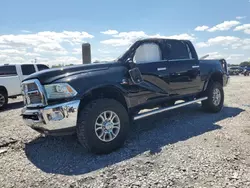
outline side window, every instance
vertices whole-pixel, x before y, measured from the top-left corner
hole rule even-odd
[[[22,65],[21,67],[23,75],[29,75],[35,72],[35,68],[34,65]]]
[[[189,48],[184,42],[176,40],[172,40],[174,41],[168,41],[167,44],[168,51],[167,58],[169,60],[185,59],[189,59],[193,57],[192,56],[191,52]]]
[[[162,56],[161,51],[158,45],[154,43],[147,43],[140,45],[136,50],[133,60],[136,63],[145,63],[154,62],[162,60]]]
[[[16,68],[17,67],[8,65],[6,66],[0,66],[0,77],[9,76],[16,76],[17,74]]]
[[[49,69],[46,65],[38,64],[37,67],[39,71],[46,70],[44,69]]]

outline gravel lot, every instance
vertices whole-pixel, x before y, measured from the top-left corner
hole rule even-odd
[[[225,106],[222,112],[217,114],[208,114],[202,111],[199,104],[193,105],[151,117],[135,123],[128,140],[123,148],[109,155],[96,156],[84,152],[74,136],[56,137],[43,137],[23,124],[20,115],[22,104],[21,99],[11,100],[7,110],[0,112],[0,187],[63,187],[67,188],[80,187],[188,187],[250,187],[250,77],[236,76],[231,78],[230,85],[225,88]]]

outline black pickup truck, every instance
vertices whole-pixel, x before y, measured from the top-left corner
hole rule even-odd
[[[33,74],[24,80],[22,84],[22,90],[25,106],[22,110],[22,117],[27,124],[35,130],[46,135],[70,134],[75,133],[79,141],[89,152],[98,153],[109,153],[121,147],[126,139],[130,126],[130,122],[159,113],[201,101],[203,107],[209,112],[215,113],[220,112],[224,104],[224,94],[223,87],[227,85],[229,78],[226,61],[224,59],[216,60],[199,60],[194,47],[190,41],[186,40],[178,40],[158,38],[151,38],[136,41],[127,51],[114,62],[106,63],[95,63],[48,70]],[[154,109],[143,113],[139,113],[143,109]],[[178,101],[184,101],[180,103],[175,103]]]

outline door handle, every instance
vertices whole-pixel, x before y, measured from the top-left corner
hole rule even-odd
[[[156,71],[163,71],[167,69],[166,67],[161,67],[156,69],[158,70]]]
[[[192,68],[199,68],[201,66],[197,65],[196,66],[192,66]]]

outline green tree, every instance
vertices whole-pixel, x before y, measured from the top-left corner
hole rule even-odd
[[[241,63],[240,62],[240,66],[250,66],[250,61],[245,61]]]

